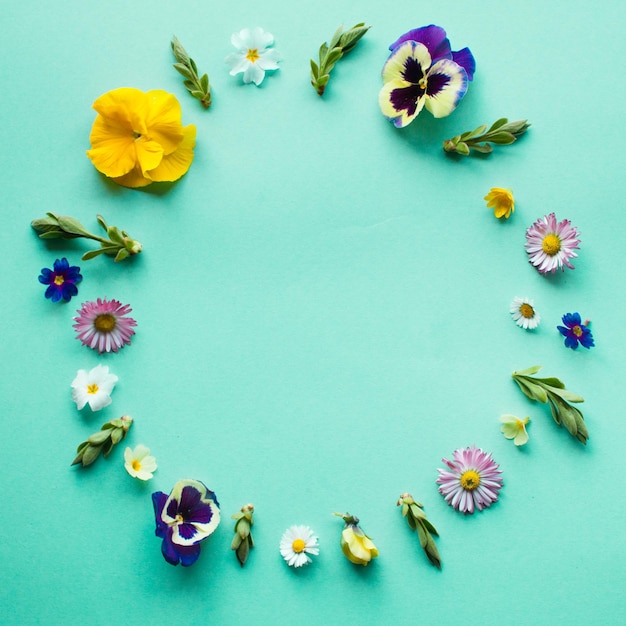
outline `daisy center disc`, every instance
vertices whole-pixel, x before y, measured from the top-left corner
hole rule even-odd
[[[63,284],[65,281],[64,282],[64,277],[61,275],[57,275],[54,279],[54,284],[59,286]]]
[[[476,471],[472,470],[467,470],[461,475],[460,479],[460,483],[462,487],[466,490],[472,491],[478,487],[480,483],[480,476]]]
[[[303,539],[298,538],[294,540],[292,544],[292,548],[295,553],[301,553],[304,551],[305,547],[305,543]]]
[[[258,49],[248,49],[248,51],[246,55],[246,59],[253,63],[257,61],[259,58]]]
[[[98,384],[94,383],[87,386],[87,393],[92,395],[96,394],[99,390]]]
[[[561,248],[561,242],[558,236],[552,233],[543,238],[542,244],[542,248],[545,253],[550,256],[553,256],[559,252]]]
[[[99,332],[106,333],[113,331],[116,325],[116,318],[110,314],[106,313],[98,315],[94,321],[94,326]]]
[[[524,303],[520,306],[519,311],[522,316],[527,319],[531,319],[533,318],[535,313],[533,308],[530,304],[526,303]]]

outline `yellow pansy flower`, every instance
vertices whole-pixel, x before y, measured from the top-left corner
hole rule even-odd
[[[494,214],[496,218],[503,218],[508,219],[514,211],[514,199],[512,191],[510,189],[498,188],[491,188],[490,192],[483,199],[487,201],[487,208],[494,208]]]
[[[93,125],[90,137],[91,149],[86,152],[96,169],[125,187],[142,187],[154,182],[175,181],[185,174],[193,161],[196,132],[195,125],[182,126],[182,113],[180,105],[174,95],[158,90],[145,92],[132,88],[120,88],[105,93],[94,102],[93,107],[98,113]]]
[[[345,526],[341,533],[340,543],[343,553],[352,563],[367,566],[372,559],[378,557],[378,551],[375,545],[372,541],[364,532],[359,525],[359,519],[349,514],[334,513],[345,521]]]

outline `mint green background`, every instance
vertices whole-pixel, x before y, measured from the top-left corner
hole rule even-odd
[[[624,288],[623,60],[626,56],[621,2],[432,3],[325,0],[298,5],[291,2],[77,2],[47,3],[25,0],[1,4],[4,44],[1,83],[3,206],[0,238],[4,259],[0,456],[3,476],[0,606],[5,624],[243,623],[250,624],[623,624],[626,547],[624,540]],[[85,156],[97,96],[120,86],[172,91],[183,105],[183,121],[198,126],[196,157],[188,174],[168,190],[127,190],[103,180]],[[456,113],[439,121],[425,114],[401,132],[382,119],[376,100],[388,44],[407,29],[431,23],[444,25],[455,49],[469,44],[477,60],[476,78]],[[203,480],[220,498],[224,519],[193,568],[170,567],[161,557],[149,495],[187,477]],[[466,518],[448,507],[435,488],[436,470],[455,448],[474,444],[494,453],[506,481],[497,505]],[[144,242],[142,257],[115,266],[109,258],[80,263],[86,242],[40,242],[28,225],[47,210],[74,216],[94,230],[96,212]],[[70,320],[81,302],[103,296],[131,303],[138,326],[131,347],[101,357],[76,342]],[[535,363],[582,395],[591,438],[586,449],[553,423],[546,406],[527,402],[508,375]],[[526,262],[524,229],[551,210],[577,225],[583,237],[575,271],[543,278]],[[285,61],[259,89],[227,74],[231,32],[257,24],[272,32]],[[442,154],[441,140],[502,116],[529,119],[533,125],[525,139],[488,157],[456,160]],[[372,23],[368,36],[336,68],[323,100],[308,85],[308,60],[339,24]],[[76,445],[104,422],[127,412],[136,419],[124,445],[86,471],[69,467]],[[77,370],[105,363],[120,378],[111,406],[99,413],[77,412],[68,388]],[[443,571],[430,567],[394,503],[406,489],[422,502],[439,532]],[[171,65],[169,40],[176,33],[213,85],[214,106],[207,112],[187,94]],[[368,569],[354,567],[340,554],[338,509],[358,514],[381,555]],[[46,302],[36,275],[61,255],[83,268],[79,296],[68,305]],[[287,568],[277,550],[282,531],[293,523],[310,524],[320,537],[321,556],[301,572]],[[233,513],[249,500],[256,505],[256,548],[242,571],[230,550]],[[566,350],[555,328],[566,311],[592,318],[596,349]],[[160,467],[149,485],[132,480],[123,469],[123,446],[149,445]],[[507,310],[515,295],[533,297],[544,321],[534,334],[516,328]],[[513,219],[500,224],[482,201],[491,186],[512,187],[518,204]],[[502,413],[532,416],[529,445],[519,450],[498,431]]]

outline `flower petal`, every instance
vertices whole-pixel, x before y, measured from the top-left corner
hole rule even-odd
[[[472,53],[468,47],[466,47],[460,50],[452,53],[452,60],[465,69],[469,81],[472,81],[476,68],[476,63]]]
[[[426,46],[432,59],[451,58],[451,49],[450,44],[444,29],[433,24],[415,29],[404,34],[388,48],[392,51],[406,41],[412,41],[421,43]]]
[[[425,101],[423,90],[417,85],[413,85],[404,81],[398,80],[385,83],[379,94],[379,105],[383,115],[393,122],[395,126],[401,128],[406,126],[411,123],[424,107]]]
[[[174,95],[161,90],[147,91],[148,109],[145,116],[148,138],[160,145],[164,154],[169,154],[175,151],[183,139],[182,116],[182,110],[179,102]]]
[[[162,182],[165,181],[175,181],[182,177],[188,170],[193,160],[196,135],[196,127],[193,125],[188,125],[183,130],[184,136],[182,141],[174,152],[164,156],[159,165],[154,169],[146,173],[152,181]]]
[[[436,118],[447,116],[455,109],[459,101],[466,93],[468,84],[467,75],[464,69],[453,61],[445,60],[440,60],[431,67],[428,72],[427,95],[425,106]]]
[[[406,82],[417,84],[426,72],[432,63],[432,59],[426,47],[422,44],[410,41],[403,44],[392,52],[383,67],[382,74],[383,83],[399,80],[408,81]]]

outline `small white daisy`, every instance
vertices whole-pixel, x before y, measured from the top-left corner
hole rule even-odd
[[[510,311],[514,320],[518,326],[528,330],[535,329],[539,324],[541,319],[534,306],[534,302],[532,299],[515,297],[510,306]]]
[[[119,378],[110,372],[108,366],[98,365],[87,372],[84,370],[79,370],[75,378],[71,384],[72,392],[72,398],[80,411],[88,402],[92,411],[98,411],[112,403],[110,396]]]
[[[124,454],[125,468],[130,475],[135,478],[146,481],[153,477],[153,472],[157,469],[156,458],[150,455],[150,449],[140,443],[133,451],[130,447],[126,448]]]
[[[307,554],[319,555],[318,543],[318,539],[313,533],[310,527],[302,525],[295,525],[287,529],[281,538],[280,547],[280,553],[289,566],[300,567],[313,561]]]

